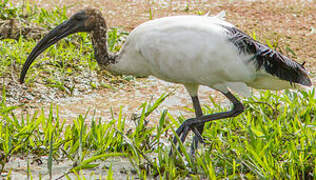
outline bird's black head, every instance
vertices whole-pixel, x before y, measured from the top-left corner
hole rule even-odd
[[[98,10],[90,8],[87,8],[75,14],[61,24],[56,27],[52,30],[42,39],[40,41],[31,52],[23,66],[23,68],[20,75],[20,82],[23,83],[24,81],[25,76],[28,69],[37,56],[49,47],[68,35],[73,34],[79,32],[91,32],[95,30],[97,26],[101,23],[105,24],[104,19],[103,19],[101,14]]]
[[[96,9],[91,8],[87,8],[77,13],[70,17],[70,19],[64,22],[66,22],[68,21],[68,26],[72,27],[74,32],[90,32],[94,30],[95,30],[96,26],[100,25],[101,22],[105,20],[102,17],[102,16],[101,12]]]

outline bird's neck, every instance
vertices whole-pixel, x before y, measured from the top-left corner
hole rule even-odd
[[[97,22],[95,28],[92,32],[91,34],[92,36],[92,42],[96,59],[98,64],[101,68],[105,67],[110,64],[114,64],[116,62],[115,59],[116,56],[109,52],[107,46],[107,27],[104,18],[101,17],[97,19]]]

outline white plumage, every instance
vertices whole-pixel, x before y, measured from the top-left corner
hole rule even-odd
[[[134,29],[130,34],[125,45],[122,49],[122,54],[118,59],[118,63],[109,65],[107,69],[114,72],[124,74],[130,74],[144,76],[152,75],[167,81],[181,83],[185,85],[188,90],[192,95],[196,95],[197,85],[204,85],[225,92],[230,88],[245,96],[250,96],[250,90],[248,86],[256,88],[275,89],[281,88],[270,81],[274,80],[277,84],[282,83],[281,89],[290,87],[290,83],[279,79],[263,71],[257,71],[254,63],[249,61],[254,54],[240,54],[237,47],[232,43],[228,41],[227,32],[223,26],[235,27],[233,25],[223,20],[218,16],[211,17],[205,16],[174,16],[154,20],[144,23]]]

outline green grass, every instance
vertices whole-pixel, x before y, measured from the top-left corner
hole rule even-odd
[[[261,91],[255,96],[242,100],[246,108],[245,112],[235,118],[226,119],[213,122],[206,125],[203,135],[210,143],[200,148],[195,159],[192,159],[188,153],[190,142],[190,137],[185,144],[180,144],[183,153],[176,152],[173,156],[169,156],[169,151],[172,146],[171,139],[174,134],[174,130],[184,121],[184,117],[172,117],[167,110],[162,112],[158,124],[154,127],[147,126],[148,117],[169,94],[164,94],[153,103],[145,102],[140,108],[142,113],[133,119],[135,123],[135,128],[127,129],[126,120],[121,109],[118,116],[110,119],[87,118],[87,114],[79,116],[72,121],[59,118],[58,107],[51,107],[48,114],[43,110],[30,114],[15,114],[13,110],[24,106],[9,106],[6,99],[6,87],[3,86],[0,107],[0,174],[9,171],[6,177],[10,178],[13,172],[6,168],[7,163],[13,160],[13,157],[27,157],[31,155],[38,158],[47,157],[47,173],[53,177],[54,162],[68,160],[72,162],[74,166],[64,170],[62,178],[70,178],[72,174],[79,179],[85,179],[81,172],[86,169],[96,170],[101,167],[106,175],[99,178],[115,179],[113,166],[103,169],[101,161],[111,161],[112,156],[128,159],[133,168],[128,173],[133,178],[143,179],[157,177],[161,179],[182,179],[186,177],[193,179],[315,179],[316,129],[315,117],[316,109],[315,88],[312,92],[296,91],[285,91],[281,92]],[[26,82],[27,86],[34,86],[35,82],[41,82],[49,87],[58,89],[71,95],[75,88],[74,84],[67,84],[71,78],[79,76],[84,72],[90,73],[99,70],[93,56],[92,46],[88,34],[81,33],[69,37],[48,49],[39,57],[28,72]],[[17,78],[22,65],[36,43],[38,39],[29,39],[21,35],[18,39],[4,39],[0,41],[0,77]],[[42,27],[48,31],[67,18],[65,14],[66,9],[49,11],[39,8],[30,6],[26,3],[24,9],[20,7],[9,6],[7,1],[0,1],[1,19],[20,18],[25,19]],[[113,51],[119,51],[121,42],[127,34],[115,28],[109,32],[109,48]],[[227,110],[230,107],[222,107],[210,98],[211,106],[204,105],[203,110],[204,114],[208,114]],[[113,80],[108,80],[98,86],[98,82],[90,81],[91,88],[111,88]],[[31,173],[28,160],[27,176],[35,178],[43,175]],[[130,80],[134,77],[127,76],[120,79]],[[270,46],[277,47],[277,43],[272,42]]]
[[[145,103],[141,106],[142,110],[141,116],[135,118],[136,124],[136,129],[130,130],[125,129],[125,118],[120,114],[107,123],[95,118],[87,119],[86,115],[80,115],[71,124],[65,124],[65,120],[58,119],[58,107],[51,108],[49,114],[45,115],[43,111],[18,117],[11,111],[17,107],[6,106],[4,97],[2,101],[0,112],[1,117],[0,134],[1,164],[3,169],[13,155],[25,156],[31,154],[36,157],[49,156],[48,171],[53,170],[52,161],[65,158],[74,162],[74,167],[65,171],[65,175],[72,173],[78,173],[79,170],[98,167],[97,160],[103,160],[115,156],[121,156],[129,159],[136,172],[135,177],[158,177],[171,179],[189,177],[197,179],[203,178],[258,179],[312,179],[315,175],[315,130],[316,126],[315,121],[316,108],[315,89],[311,93],[286,91],[281,94],[266,91],[244,101],[247,110],[238,117],[208,123],[203,136],[207,138],[209,143],[201,148],[196,158],[192,159],[186,152],[189,148],[189,143],[182,144],[183,156],[178,151],[172,158],[168,155],[171,145],[171,136],[165,136],[182,121],[182,117],[176,118],[164,111],[156,127],[147,127],[146,118],[168,95],[163,95],[153,104],[149,105]],[[216,105],[214,109],[208,106],[203,107],[204,114],[227,110]],[[5,90],[1,96],[5,97]]]

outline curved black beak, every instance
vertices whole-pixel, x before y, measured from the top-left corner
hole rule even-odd
[[[23,83],[24,81],[25,76],[30,66],[37,56],[39,55],[45,50],[49,47],[57,42],[61,39],[71,34],[81,31],[82,27],[84,24],[84,22],[77,22],[73,19],[72,18],[69,20],[67,20],[62,23],[52,30],[37,44],[28,57],[23,66],[23,68],[20,75],[20,83]]]

